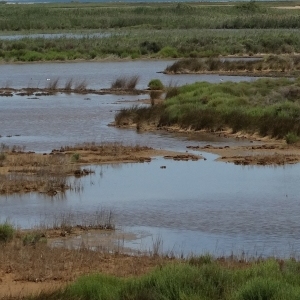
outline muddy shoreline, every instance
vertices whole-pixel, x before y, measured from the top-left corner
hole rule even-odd
[[[35,153],[31,151],[27,152],[16,149],[1,150],[0,175],[1,179],[0,194],[24,193],[29,192],[39,192],[50,196],[54,196],[58,193],[62,193],[69,189],[78,189],[79,187],[70,185],[67,180],[69,176],[79,177],[88,175],[94,172],[92,169],[85,167],[90,165],[128,163],[141,163],[150,162],[155,157],[165,157],[166,159],[183,160],[196,160],[201,159],[201,156],[185,153],[181,153],[173,151],[159,150],[144,146],[125,146],[117,143],[109,144],[85,144],[74,146],[68,146],[52,150],[51,153]]]

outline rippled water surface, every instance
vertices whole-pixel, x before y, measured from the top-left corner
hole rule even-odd
[[[150,163],[103,166],[90,166],[95,170],[95,174],[79,179],[69,178],[80,184],[84,189],[79,193],[70,191],[52,198],[37,193],[0,197],[0,220],[10,218],[14,223],[24,227],[29,227],[63,213],[73,212],[88,215],[101,208],[109,208],[115,212],[118,227],[139,234],[140,239],[127,242],[127,246],[141,250],[148,247],[158,238],[162,238],[164,250],[170,250],[180,253],[201,253],[208,251],[219,255],[242,251],[251,255],[260,255],[297,256],[300,249],[299,235],[300,231],[300,165],[280,167],[244,167],[215,161],[216,156],[202,152],[207,159],[196,162],[176,162],[158,158]],[[87,141],[103,142],[114,141],[152,146],[151,147],[186,151],[186,145],[198,145],[213,144],[222,146],[238,143],[230,139],[220,139],[210,135],[176,135],[160,132],[138,133],[134,130],[123,130],[107,126],[113,119],[114,115],[119,109],[133,105],[147,96],[134,96],[58,94],[54,96],[42,96],[35,100],[28,97],[15,96],[8,98],[0,98],[1,107],[0,112],[0,143],[25,145],[27,150],[41,151],[45,152],[61,146]],[[181,84],[198,80],[206,80],[212,82],[221,81],[219,76],[169,76],[155,73],[171,62],[151,62],[93,63],[14,65],[0,65],[0,83],[10,79],[15,87],[23,87],[30,84],[41,86],[47,77],[53,78],[59,75],[62,79],[72,77],[88,79],[91,88],[109,87],[111,80],[120,74],[138,74],[142,77],[138,87],[144,88],[152,77],[160,78],[166,83],[175,78]],[[252,80],[248,78],[232,77],[233,80]],[[160,169],[163,164],[167,169]]]

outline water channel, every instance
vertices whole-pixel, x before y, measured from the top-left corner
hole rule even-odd
[[[300,231],[300,223],[299,219],[300,207],[299,195],[300,165],[277,167],[245,167],[215,161],[216,155],[200,152],[207,159],[196,162],[177,162],[157,158],[150,163],[91,166],[96,174],[79,179],[83,189],[80,193],[69,191],[65,194],[50,198],[36,193],[0,197],[0,220],[9,219],[16,224],[25,228],[31,227],[58,214],[71,212],[89,215],[98,209],[107,208],[114,212],[117,226],[121,231],[134,233],[137,238],[125,241],[125,246],[140,250],[151,248],[151,244],[158,239],[163,241],[163,250],[187,254],[209,252],[216,255],[226,255],[244,253],[250,256],[298,256],[300,249],[299,235]],[[107,126],[113,119],[115,113],[121,108],[135,104],[147,96],[135,96],[58,94],[51,96],[42,96],[37,99],[17,95],[7,98],[1,97],[0,124],[0,144],[27,146],[26,150],[45,152],[61,146],[84,142],[96,142],[115,141],[131,144],[137,144],[166,149],[186,151],[186,145],[232,145],[240,142],[232,139],[220,138],[206,134],[176,135],[164,132],[153,132],[139,133],[134,130],[125,130]],[[254,80],[250,78],[238,77],[191,75],[170,76],[155,72],[163,70],[171,61],[136,61],[121,62],[0,65],[0,83],[9,80],[12,87],[27,87],[29,79],[33,85],[42,85],[42,80],[59,76],[62,81],[73,76],[77,80],[87,79],[91,88],[108,88],[112,80],[121,74],[131,75],[136,74],[140,75],[139,87],[144,89],[151,78],[159,78],[166,84],[172,80],[180,85],[197,81],[219,82],[221,80]],[[160,165],[165,165],[167,169],[161,169]],[[90,236],[91,241],[96,236]]]

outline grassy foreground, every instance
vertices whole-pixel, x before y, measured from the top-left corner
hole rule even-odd
[[[147,274],[136,278],[121,279],[116,277],[99,274],[90,275],[79,278],[75,283],[63,290],[48,294],[43,294],[29,299],[85,299],[94,300],[98,299],[107,300],[127,299],[134,300],[164,300],[192,299],[215,300],[219,299],[238,300],[272,300],[299,299],[300,291],[300,280],[299,275],[300,263],[292,260],[278,261],[271,259],[260,262],[249,263],[229,262],[224,261],[222,262],[215,261],[208,256],[194,258],[184,262],[170,263]]]
[[[116,115],[115,119],[116,125],[137,124],[137,128],[150,125],[151,127],[178,126],[183,129],[218,131],[230,128],[233,132],[242,131],[250,133],[258,133],[262,136],[267,136],[282,138],[291,135],[300,136],[300,83],[299,79],[295,80],[281,79],[260,79],[253,82],[243,82],[237,83],[227,82],[216,84],[202,82],[180,87],[168,88],[167,99],[163,103],[149,107],[134,107],[122,110]]]

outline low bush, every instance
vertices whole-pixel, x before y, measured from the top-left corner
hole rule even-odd
[[[292,132],[289,132],[285,137],[286,143],[289,144],[294,144],[298,142],[299,140],[299,136],[296,136],[298,135]]]
[[[148,84],[148,88],[151,90],[163,90],[164,88],[164,86],[162,82],[158,79],[152,79]]]
[[[15,230],[13,226],[7,222],[0,224],[0,242],[8,242],[12,240],[14,236]]]
[[[31,245],[31,246],[35,245],[39,242],[45,242],[46,240],[45,235],[43,233],[39,232],[33,232],[25,235],[22,239],[23,245],[26,246]]]

